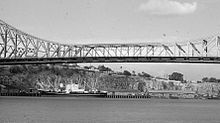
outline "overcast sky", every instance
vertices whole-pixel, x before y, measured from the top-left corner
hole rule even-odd
[[[171,41],[183,41],[187,39],[196,39],[212,35],[220,32],[220,0],[0,0],[0,18],[4,21],[19,29],[38,37],[58,42],[70,44],[95,43],[128,43],[149,42],[158,41],[162,42]],[[117,65],[107,64],[115,69],[119,69],[121,65],[123,65],[125,69],[140,71],[145,71],[157,75],[169,74],[173,71],[178,71],[183,73],[187,79],[195,80],[196,79],[200,79],[204,76],[211,76],[220,78],[220,65],[211,65],[169,64],[121,64]]]

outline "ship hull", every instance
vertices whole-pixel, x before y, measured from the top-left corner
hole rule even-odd
[[[43,91],[45,92],[41,92],[41,96],[57,96],[72,97],[106,97],[107,95],[107,93],[65,93],[51,92],[47,92]]]

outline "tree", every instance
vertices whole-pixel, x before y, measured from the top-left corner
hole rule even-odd
[[[21,73],[24,71],[23,67],[19,66],[11,66],[9,69],[10,73],[16,74]]]
[[[151,77],[151,75],[147,73],[143,72],[142,71],[142,75],[145,77]]]
[[[169,76],[169,80],[183,81],[184,79],[183,78],[183,74],[182,73],[174,72],[170,75]]]
[[[123,74],[127,76],[131,76],[131,73],[129,72],[130,71],[124,70]]]
[[[209,78],[208,77],[204,77],[203,79],[202,77],[202,82],[208,82]]]
[[[90,69],[90,67],[86,66],[84,66],[84,69]]]
[[[144,88],[146,85],[146,83],[144,82],[139,82],[138,85],[138,90],[142,92],[144,92]]]
[[[99,65],[98,68],[99,71],[112,71],[110,68],[106,67],[103,65]]]
[[[209,77],[209,82],[217,82],[217,79],[213,77],[211,77],[210,79]]]
[[[204,77],[203,79],[202,77],[202,82],[217,82],[215,83],[219,82],[219,80],[213,77],[207,78],[209,77]]]
[[[180,82],[182,83],[187,83],[187,80],[183,80],[183,81]]]
[[[141,72],[143,73],[138,73],[138,76],[145,77],[149,77],[147,78],[151,77],[151,75],[145,72]]]
[[[132,71],[132,75],[135,76],[136,76],[136,75],[135,71]]]

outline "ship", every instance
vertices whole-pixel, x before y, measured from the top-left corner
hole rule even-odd
[[[100,92],[102,91],[94,92],[75,92],[65,93],[61,92],[49,91],[42,91],[41,89],[40,93],[41,91],[41,96],[56,96],[71,97],[105,97],[107,96],[107,92]]]
[[[80,88],[78,84],[70,84],[66,85],[66,86],[65,90],[61,91],[49,90],[39,90],[41,94],[41,96],[58,96],[73,97],[106,97],[107,95],[107,91],[100,91],[96,90],[86,91],[84,90],[86,89]],[[63,86],[62,84],[61,86]]]

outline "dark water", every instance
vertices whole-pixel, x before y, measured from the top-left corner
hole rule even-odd
[[[186,100],[164,99],[111,99],[91,98],[53,97],[0,97],[0,123],[220,123],[220,100]]]

